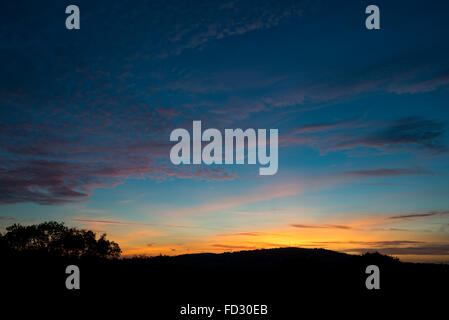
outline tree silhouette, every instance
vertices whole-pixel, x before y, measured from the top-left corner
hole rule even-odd
[[[19,224],[15,224],[6,228],[7,231],[5,235],[0,235],[0,247],[2,251],[7,250],[15,252],[31,252],[44,253],[54,255],[72,257],[100,257],[104,258],[107,257],[111,258],[120,256],[121,250],[118,244],[113,241],[106,240],[106,234],[103,234],[96,240],[96,233],[89,230],[67,227],[62,223],[51,221],[42,223],[37,225],[23,226]]]

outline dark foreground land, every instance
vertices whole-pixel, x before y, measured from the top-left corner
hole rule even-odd
[[[440,298],[446,299],[449,286],[449,265],[403,263],[390,257],[378,254],[356,256],[320,249],[283,248],[218,254],[197,254],[166,257],[119,259],[94,258],[72,259],[50,256],[23,254],[12,254],[1,260],[1,291],[7,294],[2,298],[5,305],[19,301],[23,306],[30,303],[45,306],[44,310],[52,310],[51,305],[65,306],[72,312],[81,308],[98,311],[103,314],[126,310],[145,314],[145,319],[207,319],[205,315],[180,315],[182,306],[213,306],[217,309],[224,309],[224,304],[268,304],[269,314],[248,316],[227,315],[215,313],[210,319],[300,319],[306,310],[317,314],[347,312],[360,307],[371,313],[392,307],[401,314],[401,308],[408,309],[418,307],[437,309],[447,307],[440,304]],[[75,263],[80,269],[80,290],[67,290],[65,286],[65,267]],[[366,266],[375,264],[380,268],[380,290],[368,290],[364,284],[368,276],[365,272]],[[28,311],[26,307],[16,312]]]

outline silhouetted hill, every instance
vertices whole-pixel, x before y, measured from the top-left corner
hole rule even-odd
[[[309,308],[321,308],[324,300],[329,307],[344,303],[386,306],[399,299],[437,296],[449,288],[449,265],[404,263],[394,258],[376,253],[361,255],[353,255],[322,249],[280,248],[216,254],[206,253],[174,256],[140,257],[117,259],[91,256],[76,258],[23,252],[10,254],[1,263],[1,274],[7,275],[2,283],[2,288],[12,300],[32,296],[37,299],[67,303],[83,304],[94,301],[100,305],[116,300],[125,305],[144,305],[152,309],[152,314],[162,315],[156,319],[178,319],[180,306],[190,304],[219,306],[226,304],[266,304],[270,306],[270,317],[260,317],[256,319],[283,319],[297,312],[298,302]],[[81,290],[67,290],[65,286],[65,267],[70,264],[78,265],[81,273]],[[373,264],[380,268],[380,290],[368,290],[365,285],[367,266]],[[213,319],[228,319],[215,315]]]
[[[168,259],[173,263],[191,267],[202,268],[240,268],[244,269],[249,268],[278,268],[287,267],[292,264],[328,263],[335,264],[353,263],[355,259],[362,257],[356,256],[324,249],[313,249],[290,247],[288,248],[264,249],[246,251],[230,252],[215,254],[210,253],[192,254],[188,254],[171,257]],[[379,255],[379,259],[384,259],[389,261],[394,260],[391,257]]]

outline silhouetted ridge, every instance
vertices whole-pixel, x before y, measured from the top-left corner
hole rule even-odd
[[[246,251],[230,252],[215,254],[211,253],[189,254],[181,255],[168,258],[171,263],[192,267],[225,268],[275,268],[284,266],[293,263],[349,263],[357,257],[355,256],[324,249],[313,249],[305,248],[289,247],[287,248],[263,249]]]

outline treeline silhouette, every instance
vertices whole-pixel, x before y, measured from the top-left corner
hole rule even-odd
[[[96,233],[90,230],[80,229],[72,227],[70,228],[61,223],[51,221],[41,223],[36,225],[24,226],[19,224],[15,224],[7,227],[5,235],[0,234],[0,247],[3,254],[19,254],[17,253],[32,255],[49,255],[74,258],[89,257],[112,258],[120,256],[121,250],[118,244],[113,241],[106,240],[106,234],[102,234],[98,239]]]

